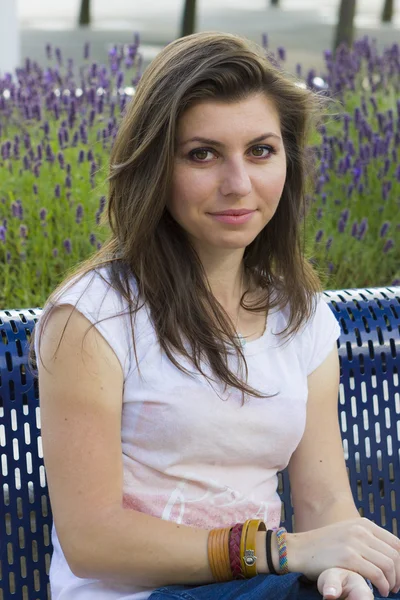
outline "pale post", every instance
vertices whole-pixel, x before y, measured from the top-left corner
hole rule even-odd
[[[17,0],[0,0],[0,77],[7,73],[13,73],[20,63],[20,45],[17,12]]]

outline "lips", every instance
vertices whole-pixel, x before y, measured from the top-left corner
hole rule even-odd
[[[236,209],[231,209],[233,210],[229,210],[220,212],[210,213],[217,216],[227,215],[225,216],[240,216],[252,213],[255,210],[240,209],[234,210]]]

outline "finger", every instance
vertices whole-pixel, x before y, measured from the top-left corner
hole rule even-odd
[[[363,556],[366,560],[372,563],[382,571],[389,585],[389,590],[392,591],[397,588],[399,584],[398,580],[396,567],[397,557],[390,556],[386,555],[383,551],[381,552],[373,548],[369,548],[364,551]]]
[[[320,574],[317,582],[317,586],[320,593],[324,598],[331,600],[335,599],[340,598],[343,589],[342,585],[343,577],[344,577],[342,569],[330,568]]]
[[[354,565],[352,568],[353,571],[360,574],[363,577],[370,580],[374,586],[378,589],[381,596],[387,597],[390,591],[390,587],[389,583],[382,570],[373,563],[367,560],[361,556],[358,556],[354,561]]]
[[[347,593],[347,589],[345,589],[344,596],[347,600],[374,600],[373,593],[365,582],[361,581],[362,582],[358,582],[352,586]]]
[[[398,553],[400,553],[400,539],[396,536],[390,532],[377,525],[368,519],[364,517],[360,519],[362,526],[373,533],[375,537],[386,543],[394,549]]]
[[[396,590],[400,585],[400,553],[387,543],[376,537],[373,532],[363,528],[363,531],[360,531],[358,539],[367,546],[369,550],[367,552],[363,551],[362,554],[366,559],[371,561],[383,571],[389,583],[391,591]],[[386,556],[388,560],[382,559],[381,561],[377,561],[377,555],[370,552],[370,549],[380,553],[382,556]]]

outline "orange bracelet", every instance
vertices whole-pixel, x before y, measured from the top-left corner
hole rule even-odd
[[[223,529],[215,529],[210,531],[208,539],[208,555],[211,571],[216,582],[224,582],[232,580],[232,574],[230,565],[229,550],[229,537],[231,528],[225,528]]]
[[[230,536],[232,528],[227,528],[224,530],[223,545],[223,557],[224,567],[225,581],[231,581],[233,578],[230,562],[229,546]]]
[[[216,557],[215,553],[216,547],[215,538],[218,530],[214,529],[210,531],[208,539],[208,557],[211,570],[215,581],[219,581],[220,575],[218,567],[218,563],[216,561]]]
[[[246,521],[243,530],[241,544],[241,556],[243,571],[247,579],[254,577],[258,574],[256,565],[257,557],[255,554],[256,546],[256,535],[259,530],[266,531],[266,524],[261,520],[254,519]]]

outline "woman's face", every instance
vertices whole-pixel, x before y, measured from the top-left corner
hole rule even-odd
[[[202,101],[194,105],[183,114],[178,125],[176,151],[171,194],[167,207],[173,217],[186,231],[195,248],[243,249],[251,243],[272,218],[277,208],[284,186],[286,174],[286,156],[281,134],[279,117],[273,102],[264,95],[258,94],[239,102],[229,103],[218,101]],[[253,211],[242,217],[215,215],[224,211],[240,210]]]

